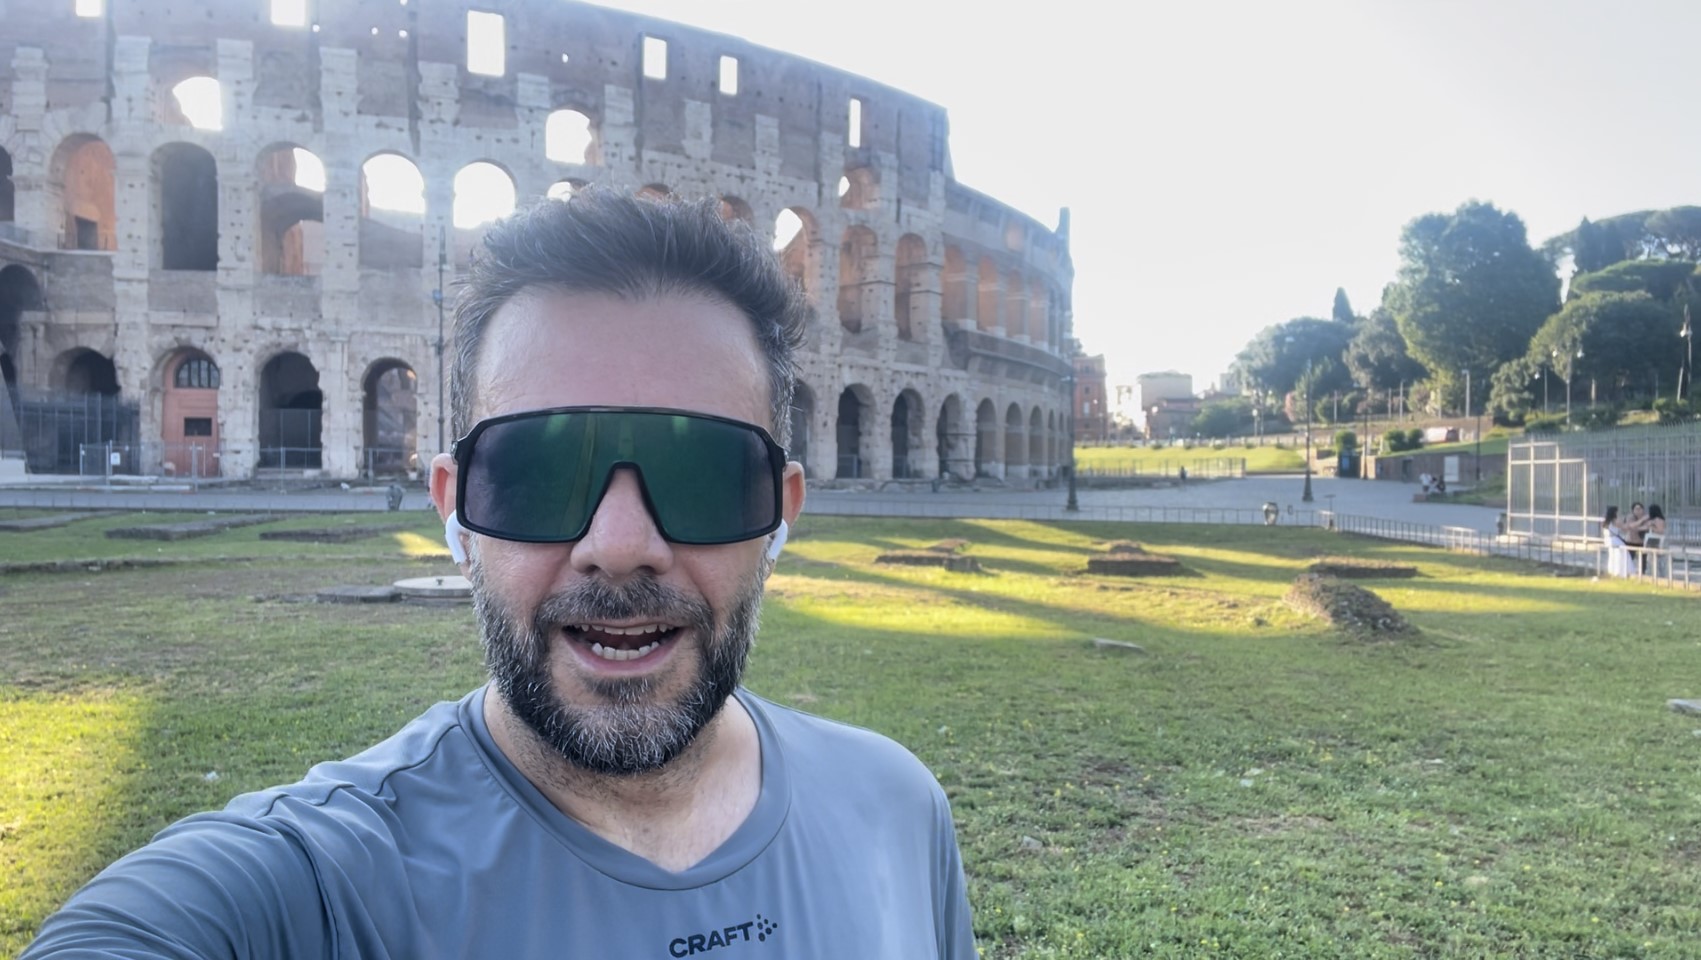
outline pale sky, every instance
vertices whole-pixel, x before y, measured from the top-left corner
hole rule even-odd
[[[854,72],[935,102],[948,110],[956,178],[1055,227],[1059,207],[1071,208],[1075,334],[1088,353],[1105,353],[1112,383],[1171,367],[1193,375],[1196,390],[1213,384],[1258,329],[1300,315],[1328,316],[1335,288],[1345,287],[1357,313],[1369,312],[1396,271],[1398,232],[1415,216],[1480,198],[1521,215],[1535,244],[1578,223],[1634,210],[1701,203],[1701,76],[1689,65],[1701,27],[1701,3],[1686,0],[1604,3],[1599,0],[1391,0],[1089,3],[1085,0],[968,5],[947,0],[865,0],[830,6],[761,0],[611,0],[605,4],[714,30]]]

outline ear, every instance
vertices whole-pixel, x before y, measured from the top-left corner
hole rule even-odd
[[[471,535],[460,525],[455,514],[458,484],[457,465],[447,453],[440,453],[432,458],[429,487],[432,503],[445,523],[445,541],[453,560],[465,573],[468,563],[468,554]]]
[[[788,524],[795,523],[803,508],[806,492],[804,469],[801,463],[794,461],[787,461],[782,477],[782,518]]]

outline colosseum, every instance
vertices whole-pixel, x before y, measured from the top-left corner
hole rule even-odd
[[[442,358],[445,300],[489,220],[534,197],[560,198],[596,182],[661,198],[719,196],[723,212],[764,230],[817,308],[793,420],[792,452],[820,482],[862,483],[955,476],[1044,482],[1067,456],[1072,353],[1067,209],[1054,229],[954,180],[945,109],[862,77],[712,32],[563,0],[493,0],[475,10],[428,0],[212,0],[208,3],[49,0],[8,6],[0,36],[0,441],[1,469],[213,478],[400,476],[445,446]]]

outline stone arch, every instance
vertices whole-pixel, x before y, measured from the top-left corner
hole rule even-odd
[[[1046,436],[1041,408],[1035,404],[1029,416],[1027,461],[1030,476],[1043,476],[1047,460],[1045,448]]]
[[[1027,309],[1029,338],[1036,344],[1049,348],[1054,347],[1049,322],[1049,298],[1045,285],[1041,280],[1035,279],[1029,286]]]
[[[41,286],[33,272],[21,265],[13,264],[0,269],[0,378],[6,388],[17,386],[17,359],[21,345],[22,315],[25,311],[41,311],[44,307]]]
[[[992,400],[987,397],[977,406],[974,448],[974,472],[976,477],[1003,477],[1003,466],[999,453],[1001,446],[997,412]]]
[[[259,379],[258,467],[290,470],[319,469],[322,465],[322,432],[323,398],[317,369],[309,359],[299,352],[283,351],[272,356],[262,367]]]
[[[894,317],[896,321],[898,338],[902,340],[919,340],[923,335],[925,317],[921,316],[926,304],[926,298],[922,296],[926,279],[927,253],[925,240],[914,234],[905,234],[898,240],[895,267]]]
[[[1019,404],[1011,403],[1006,410],[1005,421],[1004,465],[1006,478],[1026,476],[1026,468],[1025,421]]]
[[[878,176],[872,168],[865,166],[858,166],[847,169],[840,181],[838,189],[840,205],[842,209],[865,210],[875,207],[879,202],[879,183]]]
[[[222,85],[217,78],[204,75],[182,77],[170,86],[169,95],[158,100],[161,110],[160,123],[168,125],[187,125],[199,130],[218,131],[223,129],[224,106]]]
[[[60,142],[49,164],[48,189],[50,195],[57,197],[60,213],[58,246],[62,249],[116,251],[115,159],[109,146],[98,136],[80,133],[71,135]]]
[[[838,453],[835,477],[846,479],[866,478],[872,476],[873,459],[868,448],[874,432],[871,417],[875,408],[872,391],[863,384],[854,384],[844,388],[839,397],[835,427]]]
[[[865,309],[865,294],[875,279],[874,274],[877,264],[877,240],[872,230],[859,224],[847,228],[840,246],[839,259],[839,281],[837,306],[841,327],[847,332],[854,334],[862,331],[865,319],[872,319],[871,312]]]
[[[1055,411],[1048,411],[1046,418],[1046,457],[1045,461],[1053,475],[1059,464],[1059,457],[1058,416]]]
[[[195,144],[174,141],[155,150],[152,158],[155,240],[151,261],[156,268],[167,270],[212,271],[217,269],[219,258],[219,188],[216,162],[210,152]]]
[[[454,228],[454,262],[460,264],[469,263],[485,232],[494,222],[513,213],[517,207],[518,197],[515,181],[511,173],[501,165],[485,159],[464,165],[453,177],[452,223]]]
[[[942,402],[936,425],[936,448],[938,459],[938,470],[936,477],[952,477],[961,480],[971,480],[975,475],[974,434],[964,422],[963,405],[958,395],[951,393]]]
[[[359,266],[380,269],[420,268],[423,264],[423,241],[426,206],[424,194],[425,180],[418,167],[410,158],[394,152],[379,152],[368,157],[361,165],[360,187]]]
[[[775,226],[774,249],[787,275],[800,285],[813,303],[816,296],[815,284],[818,273],[817,254],[814,241],[819,234],[815,219],[805,207],[791,207],[783,210],[776,216]]]
[[[814,391],[806,384],[800,381],[796,384],[789,415],[789,435],[787,439],[788,459],[799,462],[808,468],[812,425],[816,414],[816,401]]]
[[[161,413],[162,469],[170,475],[207,477],[219,474],[219,448],[221,431],[218,398],[222,377],[219,367],[207,353],[195,347],[180,347],[169,354],[161,368]]]
[[[993,332],[1001,327],[1000,300],[1000,279],[996,264],[989,258],[982,258],[978,264],[977,285],[977,306],[976,313],[978,329],[984,332]]]
[[[601,149],[598,130],[591,117],[574,109],[562,108],[549,113],[545,123],[545,153],[547,159],[555,162],[582,165],[601,163]]]
[[[295,276],[316,276],[321,272],[325,254],[323,222],[325,177],[323,164],[315,154],[294,144],[285,143],[266,148],[257,159],[257,172],[260,185],[259,229],[258,234],[260,271],[267,274]]]
[[[890,426],[892,463],[891,476],[896,479],[922,478],[928,474],[923,460],[926,414],[924,403],[918,392],[912,388],[906,388],[898,394],[893,403]]]
[[[452,217],[455,228],[460,231],[477,230],[513,213],[517,205],[517,191],[512,174],[504,166],[488,160],[479,160],[467,164],[457,171],[453,180],[453,200]]]
[[[386,358],[371,364],[363,378],[363,454],[360,466],[367,477],[398,476],[418,471],[417,442],[417,375],[410,365],[398,359]]]
[[[1006,276],[1002,291],[1003,295],[1002,310],[1007,329],[1007,335],[1013,338],[1038,339],[1038,332],[1028,330],[1027,287],[1020,273],[1012,270]]]
[[[12,222],[15,218],[15,187],[12,179],[13,171],[13,161],[9,152],[0,146],[0,222]]]
[[[736,196],[730,195],[722,195],[720,199],[719,210],[721,217],[728,221],[742,221],[746,223],[754,223],[754,213],[748,202]]]
[[[62,352],[53,364],[52,389],[72,394],[93,394],[103,396],[118,396],[121,392],[115,366],[111,358],[91,348],[79,347]]]
[[[946,246],[942,276],[942,318],[945,322],[972,320],[974,298],[970,293],[969,271],[962,251],[954,246]]]

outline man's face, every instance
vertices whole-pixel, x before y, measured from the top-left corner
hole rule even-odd
[[[616,774],[654,770],[680,754],[715,715],[740,681],[760,609],[766,538],[714,546],[686,546],[665,541],[648,512],[633,470],[618,469],[583,538],[569,544],[531,544],[474,536],[470,571],[488,662],[497,691],[513,714],[566,760],[583,769]],[[672,296],[642,301],[538,289],[511,300],[492,319],[481,350],[475,418],[560,406],[668,407],[718,415],[767,427],[770,420],[768,375],[748,319],[722,301]],[[454,464],[441,456],[434,465],[433,494],[445,514],[454,505]],[[784,484],[786,518],[794,519],[802,498],[801,470],[790,464]]]

